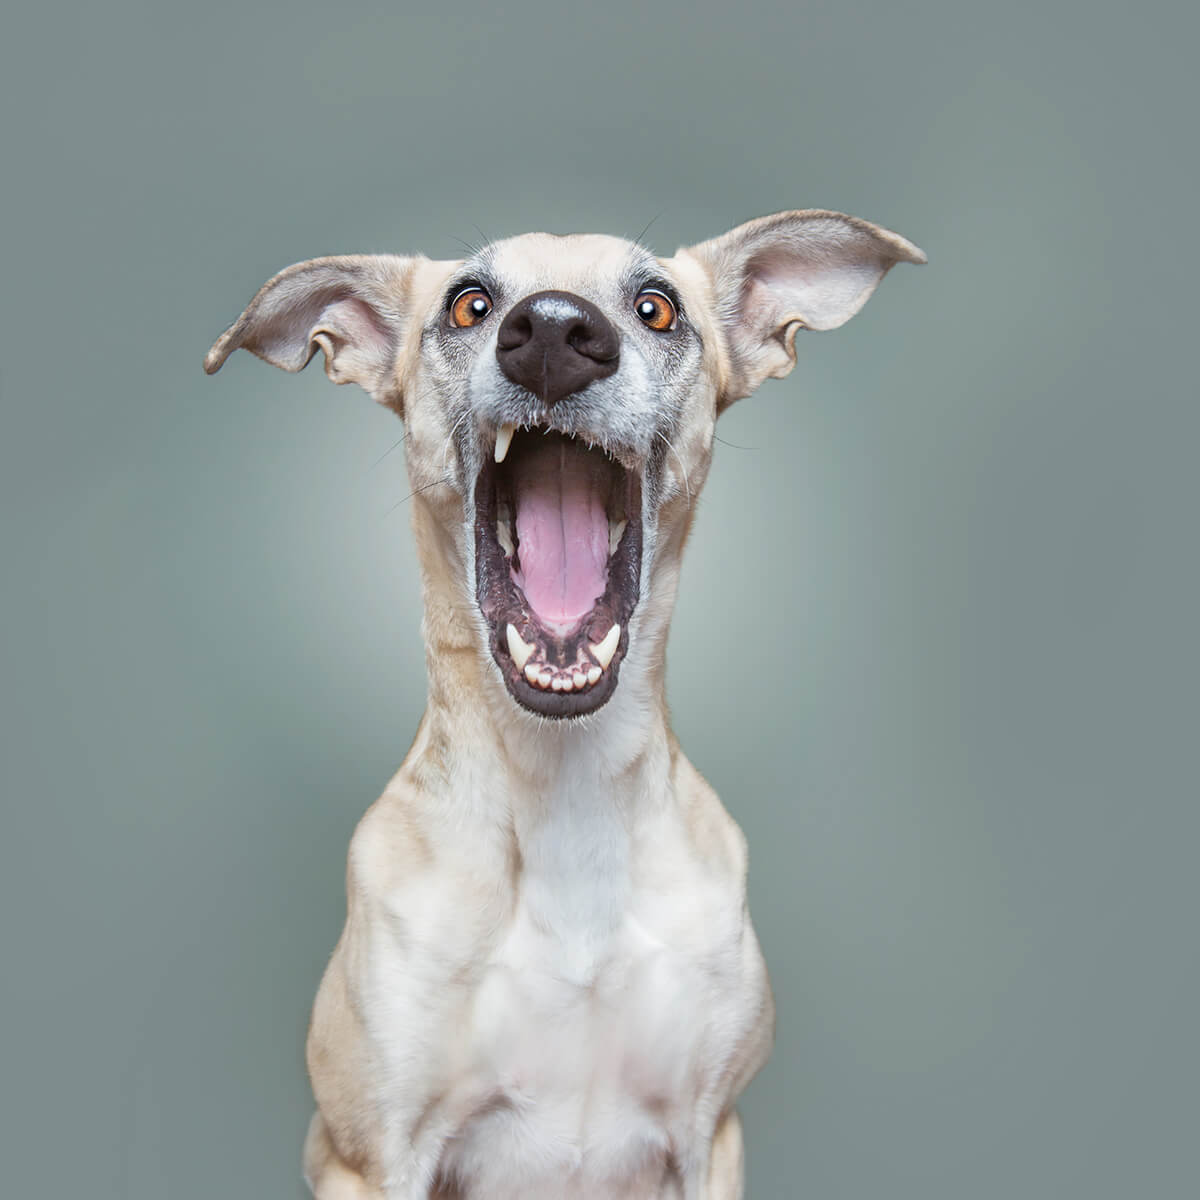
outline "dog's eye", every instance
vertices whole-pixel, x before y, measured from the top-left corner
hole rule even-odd
[[[456,327],[464,328],[476,325],[488,315],[493,307],[491,299],[483,289],[476,287],[470,287],[457,294],[451,303],[450,310],[452,320]]]
[[[634,304],[634,310],[641,320],[652,329],[659,332],[669,331],[675,326],[677,314],[674,305],[666,295],[656,289],[644,289],[637,297]]]

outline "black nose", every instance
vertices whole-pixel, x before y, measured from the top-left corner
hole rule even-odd
[[[582,297],[566,292],[549,290],[528,295],[508,312],[498,332],[497,359],[507,378],[533,393],[549,406],[587,386],[591,382],[615,373],[619,362],[619,341],[615,329],[600,310]]]

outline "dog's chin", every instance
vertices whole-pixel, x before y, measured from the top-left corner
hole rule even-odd
[[[516,431],[502,463],[488,455],[473,488],[477,602],[486,627],[489,649],[511,696],[523,708],[542,717],[567,720],[598,711],[614,694],[629,643],[629,622],[638,601],[643,538],[641,474],[584,440],[536,429]]]

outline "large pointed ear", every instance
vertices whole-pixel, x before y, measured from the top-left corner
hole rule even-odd
[[[336,383],[357,383],[380,403],[401,407],[396,370],[397,358],[408,317],[415,270],[428,259],[389,255],[360,255],[319,258],[288,267],[264,284],[239,318],[215,343],[203,361],[207,374],[215,373],[234,350],[243,347],[273,365],[294,373],[304,368],[319,348],[324,352],[326,374]]]
[[[838,328],[860,310],[888,270],[897,262],[925,263],[924,252],[899,235],[855,217],[824,210],[784,212],[748,222],[719,237],[679,251],[699,261],[710,279],[718,323],[724,333],[731,362],[725,403],[751,393],[766,377],[785,377],[795,364],[794,334],[801,328],[822,331]]]

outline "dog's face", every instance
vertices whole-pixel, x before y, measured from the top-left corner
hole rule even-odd
[[[643,585],[644,557],[656,538],[661,508],[689,476],[702,477],[711,442],[714,373],[705,370],[702,303],[686,294],[686,284],[644,249],[614,237],[529,235],[493,245],[449,272],[440,302],[426,314],[419,365],[422,382],[412,402],[437,405],[432,422],[452,443],[455,478],[464,499],[465,535],[473,545],[473,589],[493,658],[514,700],[545,717],[570,717],[595,710],[613,695]]]
[[[893,233],[840,214],[812,211],[766,217],[664,260],[623,238],[529,234],[490,245],[463,262],[379,256],[319,259],[290,268],[268,282],[205,360],[210,373],[240,346],[287,370],[300,370],[320,348],[331,379],[358,384],[405,417],[411,483],[442,528],[436,550],[476,612],[482,646],[516,703],[541,716],[567,719],[595,711],[615,693],[621,666],[655,587],[671,589],[694,498],[708,471],[716,417],[725,405],[792,367],[797,329],[835,329],[859,309],[895,261],[924,262],[920,250]]]

